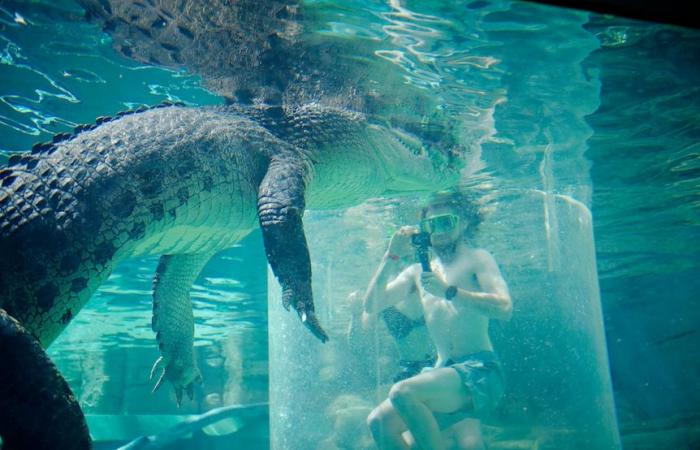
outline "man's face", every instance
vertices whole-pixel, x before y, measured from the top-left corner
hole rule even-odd
[[[431,244],[436,247],[444,247],[451,246],[459,240],[462,233],[462,225],[460,220],[456,213],[450,208],[446,206],[438,206],[429,208],[425,217],[421,222],[421,229],[431,234]]]

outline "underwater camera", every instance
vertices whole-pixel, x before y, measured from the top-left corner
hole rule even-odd
[[[429,258],[428,249],[431,244],[430,237],[430,233],[424,231],[411,235],[412,244],[415,250],[417,258],[421,265],[424,272],[431,272]]]

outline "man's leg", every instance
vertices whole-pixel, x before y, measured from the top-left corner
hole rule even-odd
[[[479,419],[467,418],[449,427],[450,431],[455,434],[458,449],[463,450],[484,450],[485,448],[483,438],[481,431],[481,425]]]
[[[450,413],[465,408],[472,408],[472,400],[469,393],[462,383],[461,378],[453,368],[439,368],[418,375],[395,384],[391,389],[389,395],[389,400],[407,426],[420,448],[434,450],[443,450],[445,445],[440,433],[439,427],[432,412]]]
[[[391,404],[387,399],[374,409],[367,418],[367,422],[374,440],[380,450],[407,450],[410,448],[404,439],[402,435],[407,429],[406,425]]]

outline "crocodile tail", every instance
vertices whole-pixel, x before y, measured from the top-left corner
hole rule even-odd
[[[51,141],[37,143],[32,146],[31,152],[24,152],[12,154],[9,158],[6,167],[0,170],[0,185],[5,187],[12,183],[15,177],[13,174],[14,170],[23,171],[33,169],[38,163],[42,155],[50,155],[59,148],[57,144],[72,140],[84,132],[92,130],[103,124],[124,116],[141,113],[149,110],[173,106],[186,106],[181,102],[172,102],[166,100],[157,105],[148,107],[142,106],[135,109],[118,112],[113,116],[103,116],[97,117],[95,123],[77,125],[71,133],[67,132],[62,132],[53,136]]]
[[[0,358],[2,365],[0,372],[0,436],[2,437],[4,450],[23,449],[83,450],[93,448],[84,416],[66,381],[48,357],[38,341],[27,332],[16,320],[0,308]]]

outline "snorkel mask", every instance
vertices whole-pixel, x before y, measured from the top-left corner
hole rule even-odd
[[[447,213],[433,216],[422,219],[420,223],[420,230],[429,234],[442,234],[451,232],[459,225],[459,218],[456,214]]]

